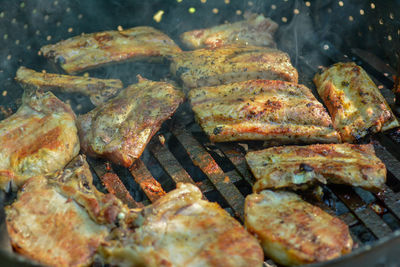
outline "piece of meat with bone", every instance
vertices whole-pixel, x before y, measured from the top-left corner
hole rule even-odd
[[[39,50],[44,56],[53,60],[61,66],[67,73],[72,74],[80,72],[107,64],[135,60],[141,60],[160,61],[167,56],[181,52],[181,49],[164,33],[151,27],[144,26],[141,26],[119,31],[108,31],[86,34],[82,34],[59,42],[54,44],[44,46]]]
[[[319,208],[304,201],[296,194],[289,192],[280,191],[276,192],[266,190],[258,194],[255,193],[247,196],[245,203],[245,223],[246,229],[257,237],[263,247],[265,254],[276,262],[283,265],[300,265],[330,260],[351,252],[353,244],[349,231],[348,226],[338,218],[333,217]]]
[[[18,70],[16,74],[15,80],[26,90],[56,91],[68,93],[80,93],[89,96],[92,103],[97,106],[105,102],[116,95],[122,89],[123,85],[121,81],[117,79],[103,79],[80,76],[75,76],[58,74],[37,72],[31,69],[22,66]]]
[[[152,137],[160,128],[162,123],[173,115],[180,104],[184,99],[184,95],[169,83],[150,81],[139,76],[139,82],[130,86],[125,89],[117,96],[109,101],[86,114],[78,117],[78,127],[82,150],[89,155],[93,156],[106,158],[115,163],[127,167],[131,166],[134,161],[140,157],[145,147]]]
[[[120,232],[100,248],[100,253],[103,257],[105,262],[117,266],[185,266],[189,267],[200,266],[263,266],[263,254],[262,249],[255,238],[250,235],[239,223],[217,204],[202,199],[202,194],[196,186],[189,184],[178,184],[177,188],[144,209],[141,213],[142,218],[137,220],[139,225],[134,231],[129,230]]]
[[[266,46],[275,48],[276,46],[273,36],[278,28],[278,24],[273,21],[269,18],[265,18],[262,14],[250,14],[245,17],[246,19],[241,21],[219,25],[206,29],[199,29],[183,33],[180,37],[182,41],[188,48],[193,49],[208,47],[214,48],[217,47],[230,44],[243,45]]]
[[[344,184],[361,187],[367,190],[376,191],[382,190],[386,180],[386,168],[384,164],[375,154],[374,148],[372,144],[346,144],[321,144],[305,146],[287,146],[273,147],[262,150],[250,152],[246,155],[246,160],[253,174],[257,180],[253,187],[254,192],[258,192],[264,189],[272,188],[276,189],[290,187],[296,189],[305,187],[309,184],[317,182],[326,183]]]
[[[23,186],[15,202],[6,208],[6,224],[12,245],[17,252],[44,265],[57,266],[89,266],[92,262],[97,248],[105,239],[111,228],[115,228],[119,217],[127,215],[130,211],[116,198],[110,194],[104,195],[93,186],[91,173],[84,156],[77,156],[65,169],[53,175],[32,177]]]
[[[184,86],[189,89],[205,86],[213,86],[254,79],[283,80],[298,83],[298,74],[296,69],[292,66],[289,56],[285,53],[276,49],[266,47],[246,46],[238,46],[230,45],[216,48],[215,49],[207,48],[183,52],[172,56],[171,73],[182,80]]]
[[[395,116],[377,87],[365,71],[359,66],[352,62],[348,63],[337,63],[332,66],[321,73],[315,75],[314,79],[318,92],[328,109],[333,121],[334,127],[340,132],[343,142],[353,142],[358,140],[369,134],[372,134],[400,126]]]
[[[75,115],[70,106],[62,102],[50,92],[43,93],[31,91],[25,92],[22,98],[22,104],[15,114],[0,122],[0,188],[4,190],[9,188],[10,184],[13,189],[22,185],[24,181],[31,177],[36,175],[52,173],[65,167],[66,164],[79,153],[80,146],[75,119]]]
[[[191,90],[188,95],[197,121],[213,142],[219,142],[245,140],[264,140],[281,143],[313,143],[317,142],[330,143],[340,142],[340,136],[334,129],[329,115],[322,104],[318,102],[309,89],[303,85],[288,82],[268,80],[252,80],[213,87],[204,87]]]

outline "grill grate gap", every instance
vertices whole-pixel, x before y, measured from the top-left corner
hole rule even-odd
[[[360,224],[350,227],[350,230],[353,235],[356,236],[356,239],[363,244],[370,244],[375,241],[377,240],[373,234],[363,225],[361,224]]]
[[[235,185],[243,196],[246,196],[252,193],[252,187],[244,180],[242,179],[234,183]]]
[[[388,172],[387,175],[387,179],[386,184],[396,193],[400,192],[400,181],[394,177],[394,175],[390,172]]]
[[[212,202],[217,202],[221,207],[225,209],[229,207],[229,205],[224,199],[218,190],[211,190],[213,191],[205,192],[204,194],[207,199]]]
[[[87,159],[89,166],[91,172],[93,177],[93,184],[96,188],[98,190],[103,193],[108,193],[108,191],[102,184],[102,182],[100,178],[97,174],[96,172],[89,162],[88,156]]]
[[[168,139],[169,139],[167,143],[168,148],[175,157],[177,160],[189,174],[193,179],[195,182],[199,182],[207,179],[207,177],[201,170],[198,166],[195,166],[184,148],[182,145],[175,136],[171,135]]]
[[[143,160],[149,171],[152,175],[161,185],[163,189],[167,192],[172,190],[176,187],[175,183],[171,177],[167,174],[156,159],[149,153],[147,149],[146,148],[142,156]]]
[[[369,204],[375,201],[377,201],[376,200],[375,196],[371,193],[367,191],[362,189],[362,188],[355,187],[354,190],[361,199],[367,204]]]
[[[382,218],[389,227],[394,231],[398,229],[400,229],[400,224],[399,220],[396,219],[392,214],[388,213],[382,215]]]
[[[125,186],[127,190],[128,190],[135,201],[139,202],[150,203],[150,201],[147,197],[144,192],[139,185],[135,180],[129,171],[129,169],[117,165],[113,165],[113,168],[115,172],[119,177]]]
[[[199,143],[202,144],[207,151],[213,158],[224,172],[228,172],[233,170],[236,168],[235,167],[225,156],[218,148],[215,144],[211,143],[210,142],[204,133],[198,132],[192,132],[192,134]]]

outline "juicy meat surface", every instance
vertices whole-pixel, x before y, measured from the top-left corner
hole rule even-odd
[[[312,205],[304,201],[296,194],[282,191],[276,192],[266,190],[258,194],[251,194],[246,197],[245,206],[245,225],[248,231],[254,234],[260,242],[264,250],[265,254],[278,263],[284,265],[299,265],[329,260],[350,252],[353,246],[353,242],[346,224],[337,218],[333,217],[319,208]]]
[[[125,89],[117,96],[109,101],[86,114],[78,117],[78,126],[81,143],[81,147],[84,152],[92,156],[103,157],[108,159],[115,163],[128,167],[140,156],[153,135],[158,131],[164,121],[171,117],[180,104],[184,99],[183,93],[177,90],[170,84],[163,82],[154,82],[140,77],[138,83],[130,86]]]
[[[53,266],[87,266],[91,264],[98,246],[104,241],[109,232],[111,227],[115,227],[117,215],[126,208],[111,194],[105,195],[101,193],[93,186],[91,173],[84,157],[79,155],[63,170],[47,177],[41,176],[32,177],[25,183],[16,200],[12,205],[6,207],[6,219],[7,229],[14,249],[19,253],[37,261],[42,264]]]
[[[305,146],[285,146],[268,148],[260,151],[249,152],[246,156],[247,162],[251,170],[257,181],[254,185],[253,189],[256,193],[266,188],[301,187],[305,184],[317,181],[324,183],[329,182],[329,183],[344,184],[361,187],[365,189],[374,191],[382,189],[386,181],[386,168],[384,164],[376,155],[372,144],[361,145],[349,144],[321,144]]]
[[[181,49],[164,33],[151,27],[141,26],[119,31],[109,31],[86,34],[79,35],[59,42],[55,44],[43,46],[40,50],[45,57],[53,59],[57,63],[69,74],[77,73],[89,69],[98,67],[108,63],[142,59],[159,60],[169,55],[181,52]]]
[[[303,85],[288,82],[268,80],[252,80],[213,87],[205,87],[191,90],[188,95],[197,121],[213,142],[245,140],[267,140],[282,143],[295,143],[302,142],[306,143],[321,142],[328,143],[341,141],[339,135],[333,128],[331,120],[323,105],[319,103],[308,88]]]
[[[206,29],[199,29],[183,33],[180,37],[182,43],[191,49],[196,49],[205,47],[209,47],[213,48],[229,44],[262,46],[277,47],[273,37],[274,34],[278,28],[278,24],[273,21],[269,18],[266,18],[262,15],[252,14],[246,17],[246,19],[241,21],[219,25]]]
[[[335,64],[320,74],[316,74],[314,78],[314,83],[316,84],[318,92],[331,114],[334,126],[340,133],[344,142],[352,142],[370,134],[400,126],[395,116],[377,87],[365,71],[359,66],[352,62],[350,63],[339,63]]]
[[[65,104],[56,97],[50,92],[43,93],[35,92],[25,92],[22,98],[22,104],[15,114],[0,122],[0,189],[7,189],[11,182],[12,188],[19,187],[24,181],[33,176],[43,174],[47,174],[61,169],[73,158],[79,153],[80,146],[75,121],[75,115],[69,105]]]
[[[298,74],[296,69],[292,66],[288,54],[273,48],[249,46],[231,46],[224,46],[213,49],[207,48],[184,52],[172,56],[171,70],[172,74],[181,79],[185,87],[190,89],[205,86],[212,86],[254,79],[282,80],[298,83]]]
[[[255,238],[250,235],[242,226],[217,204],[202,200],[202,194],[198,188],[190,184],[178,184],[177,188],[140,212],[143,216],[140,221],[140,226],[133,231],[123,232],[118,235],[101,247],[100,251],[106,262],[112,265],[123,266],[186,266],[190,267],[197,266],[263,266],[263,254],[262,249]]]
[[[15,80],[26,90],[57,91],[69,93],[80,93],[89,96],[92,103],[97,106],[105,102],[117,94],[122,89],[123,85],[121,81],[117,79],[103,79],[88,77],[57,74],[37,72],[31,69],[22,66],[18,70],[16,74]]]

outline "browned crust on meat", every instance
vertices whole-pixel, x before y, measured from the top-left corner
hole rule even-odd
[[[245,210],[245,227],[258,238],[262,245],[265,253],[275,261],[284,265],[298,265],[326,261],[351,252],[353,242],[346,224],[337,218],[333,217],[319,208],[312,205],[304,201],[298,196],[293,193],[285,192],[274,192],[266,190],[258,194],[252,194],[246,197]]]
[[[339,135],[333,128],[331,120],[323,105],[317,101],[308,88],[302,85],[282,81],[266,80],[252,80],[213,87],[204,87],[192,90],[188,93],[196,119],[213,142],[245,140],[272,140],[287,143],[309,143],[318,142],[331,143],[340,141]]]
[[[163,82],[155,82],[140,78],[139,83],[131,85],[121,92],[118,96],[88,113],[78,117],[78,127],[82,150],[86,153],[93,156],[106,158],[117,164],[128,167],[140,156],[153,135],[158,131],[164,121],[171,117],[180,104],[184,99],[183,93],[177,90],[170,84]]]
[[[238,46],[231,45],[219,47],[214,49],[207,48],[184,52],[172,56],[171,73],[180,78],[185,86],[190,89],[205,86],[212,86],[255,79],[281,80],[298,83],[298,74],[296,69],[291,65],[289,56],[285,53],[279,50],[265,47],[245,46]]]
[[[115,227],[118,213],[123,212],[128,213],[127,208],[111,194],[102,194],[92,185],[92,176],[84,156],[78,156],[63,170],[47,177],[39,176],[30,178],[24,185],[15,202],[6,208],[6,219],[7,229],[14,249],[19,253],[46,265],[56,266],[89,266],[93,261],[93,257],[99,245],[104,242],[111,228]]]
[[[127,265],[157,267],[162,266],[225,266],[229,267],[250,266],[262,266],[263,260],[263,254],[262,249],[255,238],[248,233],[239,223],[217,204],[202,200],[202,195],[199,189],[191,184],[185,184],[177,183],[177,189],[171,191],[151,205],[147,206],[141,213],[143,217],[135,231],[126,231],[104,244],[99,250],[101,255],[105,258],[105,262],[112,265],[123,266]]]
[[[0,153],[0,188],[5,189],[11,181],[13,186],[20,186],[26,180],[32,176],[51,173],[63,168],[70,160],[78,154],[79,150],[79,142],[75,120],[75,115],[68,104],[66,105],[51,93],[26,92],[23,97],[21,106],[15,114],[0,122],[0,140],[1,144]]]
[[[139,60],[144,59],[159,60],[167,56],[180,52],[181,50],[167,35],[151,27],[141,26],[119,31],[109,31],[79,35],[59,42],[55,44],[43,46],[40,50],[44,56],[53,60],[61,66],[67,73],[72,74],[111,63],[121,62],[129,60]]]
[[[214,48],[230,44],[243,45],[266,46],[275,48],[276,44],[273,38],[274,34],[278,28],[278,24],[273,21],[269,18],[265,18],[262,14],[251,14],[241,21],[219,25],[206,29],[199,29],[183,33],[180,37],[183,44],[191,49],[195,49],[207,47]]]
[[[103,79],[80,76],[75,76],[58,74],[37,72],[22,66],[18,70],[15,79],[25,90],[58,91],[68,93],[80,93],[89,96],[92,103],[97,106],[113,97],[122,89],[123,85],[121,81],[117,79]]]
[[[314,83],[316,84],[318,92],[326,105],[332,117],[334,126],[340,133],[343,141],[348,142],[353,142],[369,134],[372,134],[400,126],[395,116],[377,87],[365,71],[354,63],[349,63],[337,63],[320,74],[316,74],[314,78]]]
[[[285,146],[268,148],[263,150],[250,152],[246,155],[246,159],[253,174],[257,180],[253,188],[257,192],[269,188],[297,187],[307,183],[312,183],[317,181],[325,183],[327,181],[331,183],[344,184],[362,187],[367,190],[378,191],[382,189],[386,181],[386,168],[384,164],[376,155],[372,144],[363,145],[347,144],[316,144],[318,145],[300,146]]]

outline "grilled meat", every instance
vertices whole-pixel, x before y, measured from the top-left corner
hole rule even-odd
[[[105,195],[101,193],[93,186],[91,173],[83,156],[78,156],[63,170],[51,176],[38,176],[30,178],[24,185],[15,202],[6,208],[6,223],[11,242],[16,251],[45,265],[58,266],[86,266],[90,264],[98,246],[104,241],[111,228],[115,226],[118,214],[128,212],[121,202],[111,194]]]
[[[266,188],[301,187],[305,184],[317,181],[324,183],[327,181],[331,183],[359,186],[365,189],[374,191],[382,189],[386,180],[386,168],[384,164],[376,155],[372,144],[362,145],[349,144],[321,144],[305,146],[289,146],[273,147],[258,151],[250,152],[246,155],[246,159],[249,166],[257,181],[254,185],[253,189],[256,193]]]
[[[100,251],[106,262],[119,266],[233,266],[262,266],[263,260],[263,254],[262,249],[258,243],[242,226],[217,204],[202,200],[202,194],[198,188],[190,184],[178,184],[177,189],[172,191],[142,211],[143,217],[140,221],[140,226],[133,231],[124,232],[116,234],[114,238],[101,247]]]
[[[298,79],[298,74],[296,69],[291,65],[289,57],[286,53],[275,49],[265,47],[245,46],[241,47],[235,46],[225,46],[213,49],[208,48],[184,52],[177,54],[172,57],[171,72],[176,76],[181,79],[185,87],[190,89],[205,86],[213,86],[235,82],[244,81],[252,79],[259,79],[282,80],[297,83]]]
[[[247,81],[229,84],[216,87],[206,87],[195,89],[189,92],[189,97],[196,119],[213,142],[244,140],[267,140],[288,143],[339,142],[340,138],[338,134],[333,128],[331,120],[323,105],[319,103],[308,88],[303,85],[280,81],[264,80],[251,80]]]
[[[256,235],[263,247],[265,254],[278,263],[284,265],[299,265],[329,260],[350,252],[352,248],[353,242],[346,224],[337,218],[333,217],[319,208],[312,205],[304,201],[294,193],[286,192],[275,192],[266,190],[258,194],[252,194],[246,197],[245,208],[245,225],[248,231]]]
[[[379,91],[379,90],[365,71],[354,63],[337,63],[320,74],[316,74],[314,78],[314,83],[316,84],[318,92],[328,109],[332,117],[334,126],[339,132],[344,142],[353,142],[369,134],[387,130],[399,126],[398,122],[384,98]]]
[[[262,15],[252,14],[246,17],[246,20],[239,21],[234,23],[229,23],[212,27],[208,29],[203,29],[195,30],[183,33],[180,37],[183,43],[188,47],[192,49],[196,49],[205,47],[209,47],[213,48],[229,44],[262,46],[277,47],[273,37],[274,34],[278,28],[278,24],[273,21],[269,18],[266,18]]]
[[[50,92],[43,93],[35,92],[25,92],[22,98],[22,105],[15,114],[0,122],[0,189],[7,189],[11,183],[12,188],[20,186],[24,181],[33,176],[43,174],[47,174],[61,169],[74,157],[79,153],[79,140],[75,120],[75,115],[69,105],[65,104],[56,97]]]
[[[78,127],[82,150],[90,155],[107,158],[115,163],[128,167],[141,155],[145,147],[151,138],[159,129],[162,123],[172,115],[184,99],[183,93],[177,90],[170,84],[163,82],[155,82],[139,77],[139,83],[131,85],[124,90],[116,97],[104,104],[99,106],[85,115],[79,116],[78,121]]]
[[[92,103],[97,106],[115,96],[123,86],[122,82],[117,79],[102,79],[87,77],[56,74],[37,72],[31,69],[24,67],[20,67],[16,74],[15,80],[26,90],[38,90],[45,91],[52,90],[70,93],[80,93],[89,96]]]
[[[166,56],[180,52],[181,50],[167,35],[151,27],[141,26],[119,31],[108,31],[88,34],[84,34],[67,39],[52,45],[47,45],[41,48],[41,52],[45,57],[53,59],[57,63],[69,74],[77,73],[89,69],[98,67],[105,64],[125,61],[142,59],[159,60]]]

